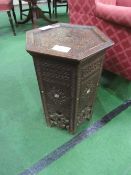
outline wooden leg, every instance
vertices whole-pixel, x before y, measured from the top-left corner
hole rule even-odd
[[[9,19],[10,24],[14,35],[16,35],[15,30],[13,23],[12,16],[11,18],[11,13],[12,12],[8,11],[7,12]]]
[[[32,11],[34,11],[33,15],[36,13],[37,18],[41,18],[45,20],[46,21],[51,24],[59,22],[55,20],[55,21],[48,18],[41,9],[37,6],[35,8],[33,7]],[[33,16],[33,18],[34,18],[34,17]]]
[[[32,11],[32,22],[33,28],[37,28],[38,27],[37,24],[37,20],[38,14],[37,9],[38,11],[37,7],[38,8],[37,6],[33,6]]]
[[[53,0],[56,2],[54,3],[55,9],[55,16],[57,19],[57,0]]]
[[[53,14],[54,14],[55,2],[55,0],[53,0]]]
[[[20,14],[20,20],[22,20],[22,2],[23,1],[19,0],[19,4]]]
[[[18,23],[17,22],[16,15],[14,10],[14,6],[12,10],[12,11],[15,22],[16,26],[17,26]]]
[[[68,2],[66,8],[66,13],[68,13]]]
[[[51,0],[47,0],[49,12],[50,19],[52,17],[51,14]]]
[[[55,21],[50,19],[50,18],[47,17],[44,13],[36,4],[37,3],[29,5],[31,6],[29,10],[29,12],[26,19],[24,20],[18,21],[18,24],[24,24],[28,22],[30,20],[32,20],[32,23],[34,28],[38,27],[36,23],[37,22],[37,18],[42,18],[49,23],[54,24],[52,23],[56,23],[59,22],[55,20]]]
[[[33,25],[33,18],[32,9],[31,11],[32,7],[30,0],[28,3],[29,9],[29,10],[31,13],[31,19]]]
[[[31,9],[30,9],[28,14],[26,18],[26,19],[18,21],[18,24],[24,24],[30,21],[31,19],[32,21],[32,13]]]

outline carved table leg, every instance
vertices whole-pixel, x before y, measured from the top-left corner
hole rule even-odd
[[[57,23],[59,21],[53,20],[52,20],[46,16],[42,10],[37,6],[37,9],[39,16],[38,18],[42,18],[43,19],[49,23],[54,24],[52,23]]]
[[[51,24],[56,23],[59,21],[49,19],[44,13],[44,11],[43,11],[37,6],[36,2],[32,2],[31,5],[31,9],[30,7],[29,12],[26,19],[24,20],[18,21],[18,24],[24,24],[31,20],[32,20],[33,28],[36,28],[37,26],[37,19],[40,18],[44,19],[46,21]]]
[[[28,22],[32,19],[32,11],[30,9],[29,12],[26,18],[26,19],[18,21],[18,24],[24,24]]]

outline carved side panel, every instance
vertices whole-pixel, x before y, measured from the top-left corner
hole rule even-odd
[[[55,126],[61,128],[66,128],[71,132],[75,131],[77,125],[81,123],[86,119],[90,118],[92,113],[92,109],[96,93],[96,90],[100,76],[101,72],[103,59],[103,55],[98,55],[97,57],[93,57],[84,61],[84,62],[80,63],[78,68],[76,64],[70,63],[66,61],[61,61],[56,59],[44,58],[34,58],[34,61],[38,80],[44,109],[45,109],[46,120],[50,126]]]
[[[86,61],[81,65],[80,75],[79,92],[79,96],[77,118],[76,124],[78,125],[84,121],[85,119],[89,119],[90,118],[92,113],[92,109],[96,93],[96,89],[98,85],[99,80],[101,72],[103,59],[103,56],[99,55],[99,56],[92,58],[90,62]]]
[[[71,64],[58,60],[54,59],[45,59],[43,58],[39,60],[42,64],[39,64],[39,70],[38,69],[38,65],[36,66],[37,68],[37,72],[39,71],[39,75],[37,76],[41,77],[40,80],[39,79],[37,80],[42,82],[39,83],[43,85],[41,86],[40,87],[41,95],[44,102],[44,105],[46,118],[50,126],[56,126],[61,128],[65,128],[71,130],[71,125],[73,114],[74,116],[73,109],[74,97],[71,95],[73,94],[75,90],[74,86],[75,76],[75,67]],[[37,61],[34,59],[35,60],[35,64],[37,64]]]

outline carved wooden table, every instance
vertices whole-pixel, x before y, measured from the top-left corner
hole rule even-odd
[[[101,73],[103,61],[105,50],[114,43],[108,38],[99,30],[95,27],[82,26],[66,24],[60,23],[56,25],[51,25],[51,27],[44,30],[38,29],[32,30],[27,32],[27,41],[26,46],[27,51],[31,54],[33,58],[38,81],[42,100],[45,113],[46,120],[49,126],[55,126],[61,128],[65,128],[71,132],[74,132],[79,124],[90,118],[92,114],[94,101],[96,95],[96,91],[99,81]]]
[[[27,16],[26,19],[18,21],[18,24],[24,24],[31,20],[32,22],[33,28],[34,28],[38,27],[37,23],[37,19],[40,18],[44,19],[46,21],[51,24],[56,23],[58,22],[56,20],[52,20],[48,18],[48,17],[44,14],[48,12],[46,11],[42,11],[40,7],[39,8],[37,4],[38,0],[23,0],[27,2],[28,2],[29,7],[29,11]],[[51,11],[50,4],[50,0],[47,0],[49,9],[50,12],[49,13],[51,18]],[[22,11],[21,7],[22,9],[22,5],[20,0],[19,1],[20,8]]]

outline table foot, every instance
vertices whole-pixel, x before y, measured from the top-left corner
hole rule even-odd
[[[32,21],[32,14],[31,10],[30,10],[26,18],[26,19],[18,21],[18,24],[24,24],[30,21],[31,19]]]
[[[33,27],[34,28],[38,27],[37,23],[37,19],[40,18],[44,19],[46,21],[51,24],[57,23],[59,21],[55,20],[52,20],[47,17],[44,13],[44,11],[43,11],[37,6],[33,6],[32,9],[30,9],[26,19],[24,20],[22,20],[18,21],[18,24],[24,24],[30,21],[31,19]]]

